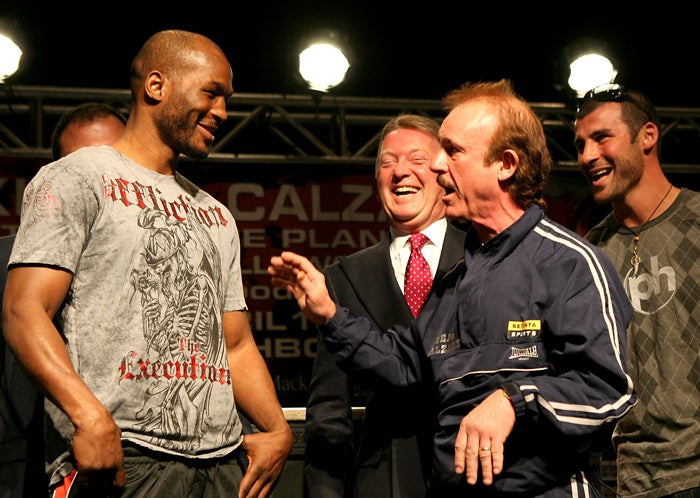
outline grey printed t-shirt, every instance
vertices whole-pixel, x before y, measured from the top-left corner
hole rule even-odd
[[[632,262],[635,235],[631,230],[622,226],[610,214],[585,237],[601,247],[610,255],[622,279],[635,311],[627,331],[627,366],[638,396],[638,402],[616,425],[613,440],[617,458],[617,490],[621,496],[638,498],[667,495],[700,486],[700,459],[697,454],[700,443],[700,383],[697,378],[700,361],[700,253],[700,193],[683,188],[676,200],[663,214],[643,226],[634,228],[639,234],[638,248],[640,261],[636,269]]]
[[[222,312],[246,309],[240,270],[240,244],[234,218],[224,205],[180,175],[166,176],[141,167],[108,146],[86,147],[41,168],[25,189],[20,226],[9,263],[52,264],[75,274],[65,302],[56,317],[75,369],[100,401],[109,409],[122,431],[122,437],[145,447],[176,455],[205,458],[227,455],[241,443],[241,425],[235,407],[222,327]],[[52,471],[64,476],[71,465],[65,460],[74,428],[59,409],[47,401],[47,459]]]

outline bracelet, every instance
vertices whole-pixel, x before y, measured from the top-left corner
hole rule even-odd
[[[519,386],[512,381],[507,381],[500,386],[500,388],[503,392],[504,397],[509,400],[514,410],[517,417],[524,415],[526,407],[525,401]]]

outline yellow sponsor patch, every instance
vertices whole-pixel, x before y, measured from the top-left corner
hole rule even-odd
[[[507,334],[509,339],[516,339],[526,337],[539,337],[541,330],[541,321],[533,319],[534,320],[510,321],[508,323],[508,330]]]

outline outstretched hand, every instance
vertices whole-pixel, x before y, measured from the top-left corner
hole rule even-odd
[[[285,289],[295,297],[301,310],[310,321],[321,326],[331,319],[336,311],[336,307],[328,292],[323,274],[305,257],[289,251],[283,251],[280,256],[273,256],[268,270],[273,286]]]

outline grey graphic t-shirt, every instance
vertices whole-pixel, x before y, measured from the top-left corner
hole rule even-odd
[[[662,215],[633,231],[622,226],[610,215],[590,231],[586,238],[604,249],[612,258],[636,312],[627,330],[627,365],[638,395],[638,404],[617,423],[613,439],[617,457],[618,494],[630,497],[661,496],[700,486],[700,459],[698,455],[700,440],[700,383],[697,378],[700,361],[700,235],[700,193],[683,188],[675,201]],[[633,259],[635,232],[640,235],[637,244],[639,260],[635,266]]]
[[[221,203],[178,174],[173,176],[162,175],[137,165],[109,146],[87,147],[43,167],[25,188],[20,227],[9,263],[51,264],[75,274],[65,302],[56,319],[77,372],[112,414],[122,431],[122,437],[145,447],[177,455],[205,458],[228,454],[240,444],[241,426],[235,407],[221,319],[223,311],[246,310],[240,271],[240,240],[231,212]],[[48,402],[47,460],[65,472],[65,452],[69,450],[73,427],[61,411]]]

